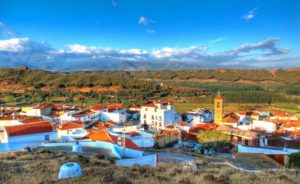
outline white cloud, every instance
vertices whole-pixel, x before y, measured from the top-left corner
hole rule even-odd
[[[148,52],[149,51],[138,49],[130,49],[126,50],[120,50],[119,52],[122,54],[129,54],[138,55],[147,54]]]
[[[73,45],[68,45],[68,47],[70,50],[70,52],[75,53],[85,53],[90,54],[92,50],[96,49],[92,47],[83,46],[85,45],[75,44],[71,44]]]
[[[15,38],[11,39],[5,40],[0,40],[0,51],[13,52],[21,52],[25,50],[24,45],[25,43],[29,41],[29,39],[27,38]]]
[[[244,44],[235,49],[232,50],[232,51],[240,53],[241,52],[248,52],[256,50],[260,50],[264,52],[265,55],[274,55],[285,54],[289,52],[289,49],[287,48],[280,48],[276,47],[276,42],[279,41],[279,38],[275,37],[273,37],[254,44],[248,43],[249,44]],[[265,52],[266,51],[268,52]]]
[[[258,8],[253,8],[255,9],[250,10],[246,15],[242,17],[244,20],[248,21],[254,18],[255,18],[256,14],[255,13]]]
[[[154,58],[163,59],[170,58],[173,60],[177,58],[177,59],[192,58],[195,56],[200,55],[204,54],[203,53],[206,49],[205,47],[193,46],[186,48],[170,48],[168,47],[160,49],[156,49],[151,52],[151,54]]]
[[[223,41],[228,39],[228,37],[221,37],[210,41],[210,43],[208,44],[212,45]]]
[[[10,39],[4,40],[0,40],[0,53],[1,51],[10,52],[43,52],[52,50],[48,44],[44,42],[36,42],[32,41],[28,38],[12,38]]]
[[[142,16],[141,16],[138,21],[138,24],[144,25],[148,25],[149,23],[149,21],[146,17]]]
[[[145,50],[136,48],[128,49],[118,49],[98,47],[76,44],[72,44],[62,49],[58,50],[52,49],[46,42],[37,42],[33,41],[28,38],[16,38],[4,40],[0,40],[0,62],[19,61],[31,63],[38,63],[42,61],[63,63],[92,62],[96,63],[101,61],[105,63],[126,61],[148,62],[153,61],[162,63],[171,61],[182,62],[194,62],[211,65],[217,65],[221,66],[243,64],[262,65],[268,61],[273,61],[280,60],[281,64],[288,56],[289,48],[281,48],[276,45],[279,39],[274,37],[255,43],[249,43],[243,44],[235,48],[220,52],[209,52],[208,48],[204,46],[193,46],[182,48],[165,47],[160,49]]]

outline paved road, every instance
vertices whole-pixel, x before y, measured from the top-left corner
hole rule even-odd
[[[158,164],[174,163],[178,163],[189,162],[194,160],[194,156],[192,156],[180,153],[163,152],[156,152],[157,156],[157,160]],[[153,152],[146,152],[146,154],[153,154]]]

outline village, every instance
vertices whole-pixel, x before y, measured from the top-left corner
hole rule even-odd
[[[183,114],[176,112],[176,107],[172,102],[156,101],[139,106],[133,106],[126,108],[121,104],[112,104],[105,107],[100,104],[96,104],[89,107],[70,104],[40,104],[18,107],[1,105],[0,124],[0,152],[10,152],[24,150],[29,151],[36,148],[57,151],[97,154],[101,153],[107,158],[116,158],[118,165],[129,166],[135,164],[156,166],[163,162],[175,163],[188,165],[193,168],[193,158],[188,155],[197,154],[212,157],[225,157],[233,161],[240,153],[265,155],[283,166],[289,166],[289,155],[300,151],[300,118],[290,113],[249,111],[227,112],[224,108],[224,100],[220,92],[214,97],[214,110],[200,108],[189,111]],[[198,137],[202,133],[214,132],[208,141]],[[228,137],[225,141],[220,137]],[[177,151],[178,156],[171,151]]]

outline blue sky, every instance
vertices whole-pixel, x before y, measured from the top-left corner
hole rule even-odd
[[[0,0],[0,52],[16,52],[16,49],[8,49],[7,47],[17,47],[18,44],[25,48],[39,45],[44,49],[47,42],[48,58],[53,54],[53,50],[60,52],[92,54],[91,57],[99,57],[103,55],[103,49],[109,48],[119,54],[128,50],[137,49],[142,52],[147,52],[147,60],[153,60],[157,59],[154,51],[163,52],[164,57],[158,57],[165,60],[195,61],[200,60],[207,63],[214,61],[203,59],[202,55],[218,56],[218,58],[225,53],[231,53],[246,45],[255,46],[242,53],[238,53],[236,57],[228,59],[221,64],[236,63],[241,64],[246,60],[252,59],[273,60],[280,60],[282,66],[283,60],[292,59],[293,66],[300,65],[295,59],[300,57],[300,1],[296,0],[174,0],[87,0]],[[119,59],[128,59],[126,55],[118,55]],[[196,52],[188,50],[195,47],[199,48]],[[273,52],[274,48],[280,50],[285,52]],[[264,45],[259,44],[272,40]],[[116,57],[112,53],[109,57]],[[272,62],[267,65],[272,67]],[[201,57],[198,56],[201,51]],[[14,41],[11,39],[19,39]],[[185,54],[183,58],[181,54]],[[191,54],[190,58],[187,54]]]

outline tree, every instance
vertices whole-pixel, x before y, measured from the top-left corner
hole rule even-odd
[[[222,132],[215,130],[211,130],[209,131],[201,131],[197,136],[198,141],[202,144],[202,148],[204,149],[215,150],[213,151],[224,150],[222,149],[227,148],[231,145],[229,136],[222,133]]]
[[[295,152],[297,153],[293,153],[289,155],[289,167],[292,168],[300,168],[300,152]]]

